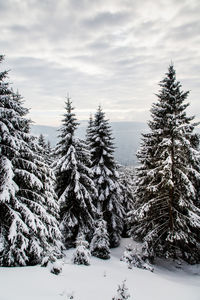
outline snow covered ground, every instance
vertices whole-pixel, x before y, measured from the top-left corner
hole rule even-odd
[[[71,257],[74,250],[68,250],[63,271],[59,276],[51,274],[47,268],[42,268],[38,266],[31,267],[11,268],[0,268],[0,300],[66,300],[73,296],[74,300],[111,300],[116,293],[117,287],[125,279],[132,300],[200,300],[200,265],[190,266],[185,264],[180,267],[172,263],[167,263],[163,261],[159,261],[159,266],[155,267],[154,273],[136,268],[128,269],[126,264],[120,260],[125,245],[131,241],[123,238],[121,247],[112,250],[111,259],[106,261],[92,257],[90,266],[80,266],[71,264]]]

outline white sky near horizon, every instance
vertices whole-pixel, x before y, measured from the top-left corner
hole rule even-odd
[[[75,113],[80,120],[88,119],[90,114],[95,112],[100,103],[107,116],[111,121],[147,121],[150,117],[149,109],[156,98],[155,94],[159,89],[158,83],[167,71],[169,64],[173,61],[177,74],[177,78],[181,83],[184,90],[191,90],[188,99],[191,105],[188,109],[188,113],[193,114],[199,119],[200,106],[199,102],[200,88],[199,82],[200,68],[200,0],[194,0],[62,0],[6,0],[0,0],[0,54],[5,54],[5,61],[0,67],[4,69],[10,69],[9,80],[24,98],[25,106],[30,109],[30,116],[36,124],[58,126],[64,112],[64,102],[68,92],[76,109]]]

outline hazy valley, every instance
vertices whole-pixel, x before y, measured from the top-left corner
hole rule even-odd
[[[121,164],[126,165],[136,165],[137,163],[136,152],[139,146],[141,137],[141,133],[147,131],[147,123],[137,122],[111,122],[111,126],[113,131],[113,135],[116,148],[115,153],[115,157],[117,161]],[[58,131],[58,127],[45,126],[39,125],[32,125],[32,133],[38,136],[41,132],[47,140],[49,140],[52,146],[56,146],[55,145],[58,139],[57,137],[59,133]],[[81,121],[79,126],[77,130],[77,136],[80,138],[85,138],[85,134],[86,130],[88,124],[87,121]]]

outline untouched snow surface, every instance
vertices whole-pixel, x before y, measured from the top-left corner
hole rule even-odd
[[[72,254],[74,250],[70,250],[66,251],[66,258],[62,273],[58,276],[51,274],[47,268],[43,268],[39,266],[30,267],[8,268],[0,268],[0,300],[65,300],[69,299],[86,300],[111,300],[116,294],[118,285],[125,279],[131,296],[130,300],[200,300],[200,265],[191,266],[184,264],[180,265],[160,260],[155,268],[154,273],[136,268],[128,269],[126,263],[120,261],[125,245],[131,242],[129,239],[122,239],[121,247],[111,250],[111,259],[105,261],[94,257],[92,257],[90,266],[79,265],[75,265],[71,263]]]

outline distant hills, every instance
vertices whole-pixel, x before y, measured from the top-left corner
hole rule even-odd
[[[146,123],[138,122],[111,122],[111,126],[113,131],[113,135],[116,148],[115,153],[115,157],[118,162],[123,165],[128,165],[133,166],[137,164],[136,153],[140,143],[141,133],[146,131],[147,127]],[[59,132],[57,127],[46,126],[40,125],[32,125],[32,133],[37,136],[39,136],[39,134],[43,134],[47,140],[49,140],[52,146],[55,146],[58,140],[57,136],[58,136]],[[79,126],[77,130],[77,136],[80,138],[85,138],[85,134],[88,123],[87,121],[81,121]]]
[[[123,165],[128,166],[133,166],[137,165],[137,161],[136,154],[138,148],[139,148],[141,137],[141,133],[147,132],[148,128],[147,123],[139,122],[110,122],[113,131],[113,135],[116,148],[115,153],[115,157],[118,162]],[[55,146],[58,140],[57,136],[59,133],[57,127],[46,126],[38,125],[32,125],[32,133],[38,137],[41,132],[47,140],[49,140],[52,146]],[[84,139],[86,130],[88,123],[87,121],[81,121],[79,126],[77,130],[77,136]],[[197,128],[196,132],[200,133],[200,128]]]

